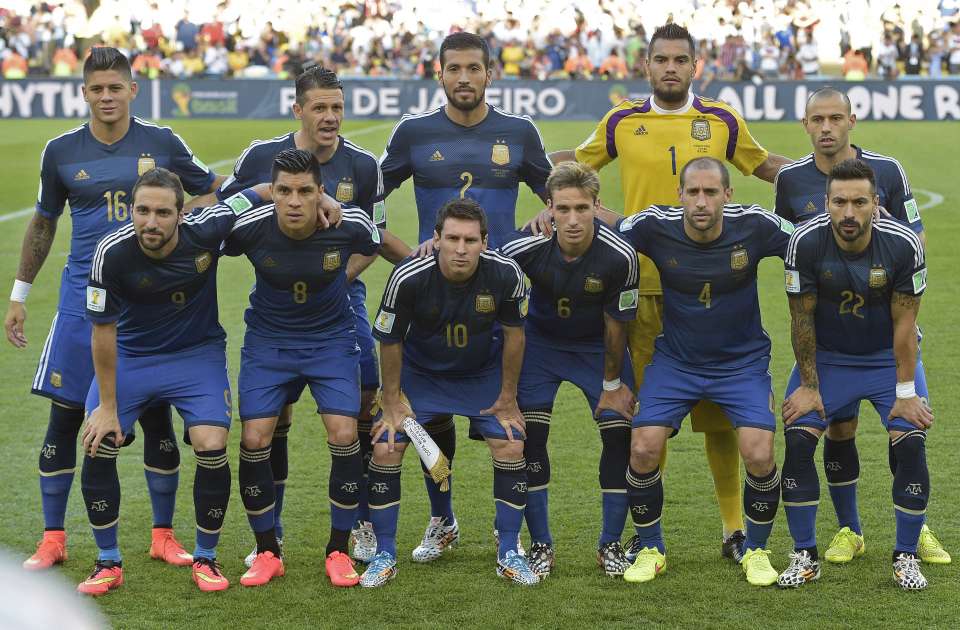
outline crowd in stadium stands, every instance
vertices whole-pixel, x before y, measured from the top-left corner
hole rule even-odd
[[[486,37],[499,60],[496,78],[537,78],[620,79],[645,77],[644,59],[650,27],[671,20],[685,24],[699,41],[702,62],[696,76],[704,80],[796,79],[839,74],[850,80],[877,77],[960,74],[960,0],[753,0],[695,0],[641,3],[637,0],[574,0],[565,4],[543,0],[362,0],[303,4],[295,0],[234,0],[195,2],[184,0],[103,0],[90,12],[82,0],[7,0],[0,5],[0,56],[3,78],[14,79],[29,75],[76,76],[85,50],[100,43],[119,48],[130,54],[135,72],[142,77],[286,77],[297,74],[307,60],[333,68],[343,77],[433,77],[438,68],[437,47],[444,36],[453,30],[471,30]]]

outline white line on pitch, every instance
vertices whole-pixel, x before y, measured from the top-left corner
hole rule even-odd
[[[365,127],[348,133],[343,134],[345,138],[349,138],[366,134],[381,130],[394,125],[394,121]],[[9,221],[33,214],[35,210],[34,206],[28,207],[2,214],[0,214],[0,223]],[[235,158],[220,160],[209,164],[210,168],[215,170],[221,167],[234,164]]]

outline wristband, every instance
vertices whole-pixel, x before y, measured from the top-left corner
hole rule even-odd
[[[616,391],[621,385],[621,379],[617,378],[612,380],[603,380],[602,386],[604,391]]]
[[[906,382],[898,382],[896,385],[896,399],[907,399],[916,397],[915,381],[910,381]]]
[[[24,303],[33,284],[15,279],[12,291],[10,297],[10,301]]]

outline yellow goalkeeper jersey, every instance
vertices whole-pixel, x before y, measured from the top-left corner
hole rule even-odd
[[[628,216],[655,204],[678,205],[679,172],[686,162],[695,158],[707,156],[731,162],[745,175],[749,175],[766,160],[768,152],[754,140],[741,116],[730,106],[725,103],[696,95],[691,92],[685,106],[679,110],[667,111],[660,109],[651,97],[637,101],[624,101],[612,109],[602,118],[593,132],[576,150],[576,160],[599,170],[613,160],[619,158],[624,200],[624,213]],[[640,256],[640,295],[656,295],[662,292],[656,267],[647,257]]]

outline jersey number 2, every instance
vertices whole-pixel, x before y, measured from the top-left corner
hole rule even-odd
[[[465,182],[460,191],[460,198],[463,199],[467,191],[471,186],[473,182],[473,174],[467,171],[465,171],[460,174],[460,179]]]

